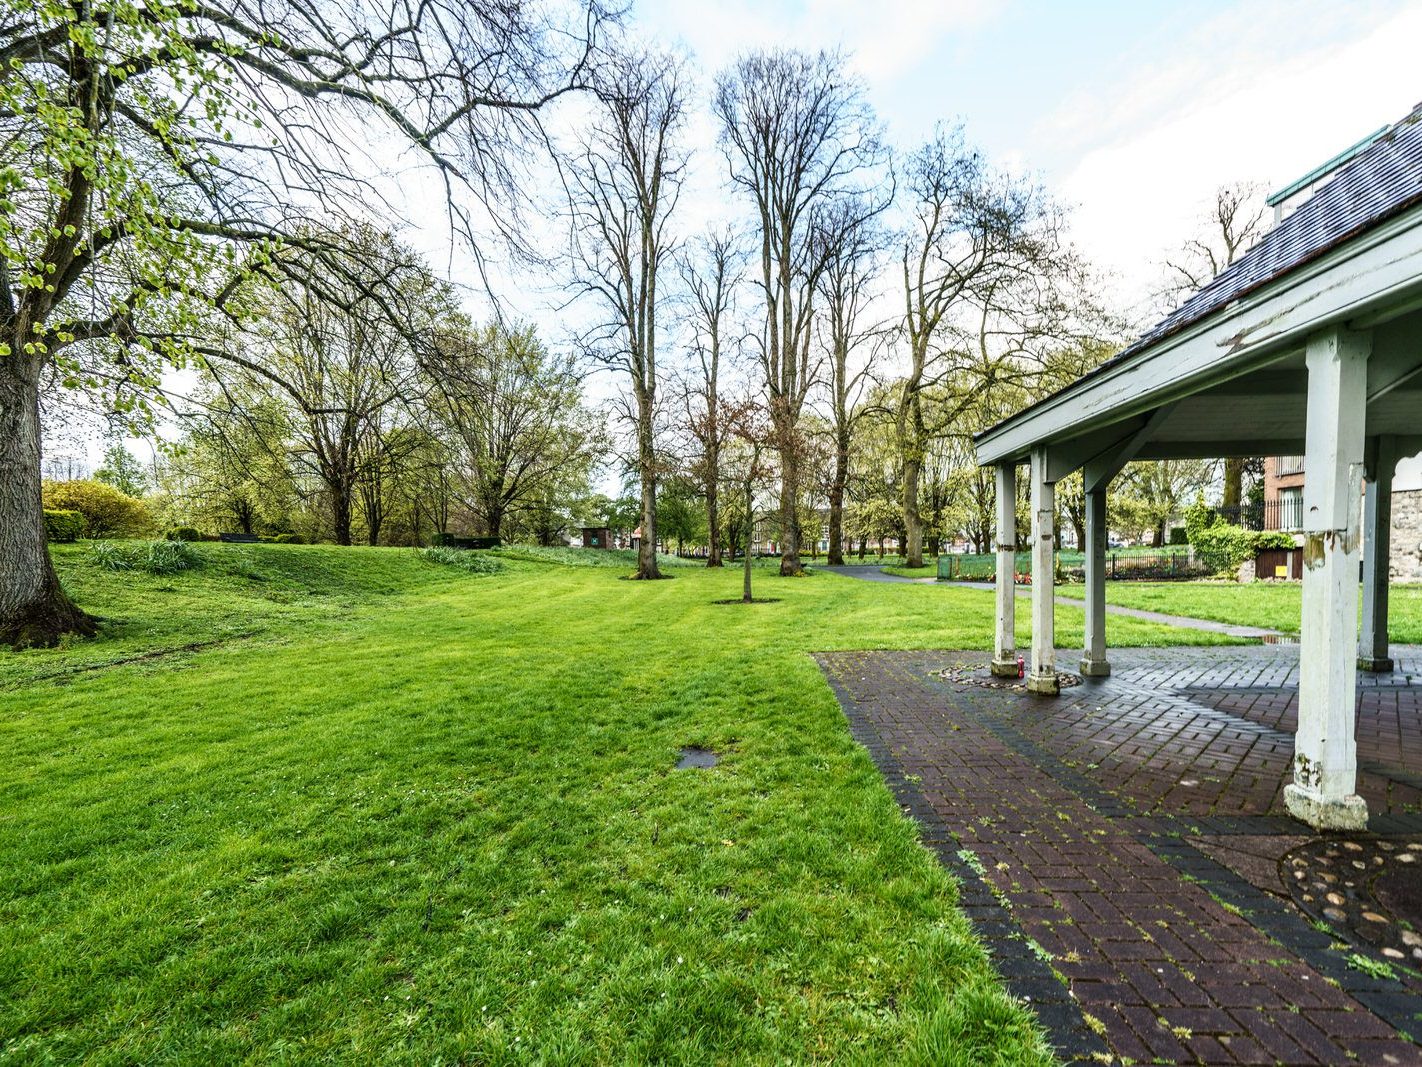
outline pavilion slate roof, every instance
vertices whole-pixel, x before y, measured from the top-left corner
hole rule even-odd
[[[1422,201],[1422,103],[1408,115],[1379,136],[1373,143],[1344,166],[1308,200],[1266,234],[1260,242],[1127,348],[1087,373],[1060,393],[1143,351],[1229,305],[1254,290],[1272,282]],[[1010,422],[1046,401],[1039,401],[1003,422]]]

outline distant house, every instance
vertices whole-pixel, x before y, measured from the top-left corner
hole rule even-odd
[[[582,548],[609,549],[615,547],[611,529],[605,526],[598,527],[582,527]]]

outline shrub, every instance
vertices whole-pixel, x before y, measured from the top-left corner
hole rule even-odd
[[[306,544],[305,540],[301,535],[294,533],[281,533],[271,537],[271,543],[278,544]]]
[[[506,568],[503,560],[477,552],[438,546],[433,546],[421,550],[420,555],[427,561],[438,564],[458,567],[472,574],[487,575],[498,573]]]
[[[1240,564],[1253,557],[1256,551],[1256,532],[1219,521],[1200,530],[1192,541],[1197,557],[1214,572],[1227,572],[1236,570]]]
[[[89,561],[105,569],[116,571],[140,570],[157,575],[170,575],[201,565],[202,557],[190,543],[185,541],[156,540],[123,542],[99,541],[92,545],[89,552]]]
[[[136,535],[152,528],[153,522],[147,507],[142,500],[127,495],[103,483],[89,480],[75,480],[62,482],[46,482],[43,487],[43,504],[48,509],[76,511],[83,516],[85,523],[84,536],[91,538]]]
[[[1255,534],[1255,548],[1259,550],[1280,549],[1292,549],[1298,547],[1293,535],[1282,531],[1268,531]]]
[[[84,533],[86,523],[83,514],[73,510],[55,510],[45,509],[43,513],[46,538],[49,543],[66,543],[73,542]]]
[[[165,539],[169,541],[186,542],[197,542],[203,540],[203,535],[196,528],[189,526],[179,526],[168,529],[165,534]]]
[[[1170,527],[1168,542],[1171,545],[1183,545],[1188,544],[1188,539],[1186,527]]]

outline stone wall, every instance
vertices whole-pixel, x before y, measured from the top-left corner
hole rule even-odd
[[[1391,498],[1392,517],[1390,579],[1399,582],[1422,582],[1422,490],[1393,491]]]

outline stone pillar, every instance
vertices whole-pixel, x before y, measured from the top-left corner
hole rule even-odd
[[[1389,649],[1388,608],[1391,545],[1391,490],[1396,458],[1392,440],[1385,436],[1370,440],[1364,495],[1363,534],[1362,628],[1358,649],[1358,667],[1364,671],[1381,673],[1390,672],[1395,668]]]
[[[1001,463],[996,468],[996,629],[992,672],[994,676],[1015,678],[1018,672],[1015,647],[1016,475],[1016,463]]]
[[[1306,354],[1308,373],[1304,502],[1304,567],[1300,651],[1299,709],[1292,782],[1285,787],[1285,804],[1291,814],[1318,829],[1365,829],[1368,809],[1356,792],[1356,668],[1359,555],[1359,499],[1363,481],[1366,380],[1371,337],[1336,328],[1309,338]]]
[[[1109,677],[1110,667],[1106,657],[1105,620],[1106,616],[1105,573],[1107,538],[1106,488],[1102,486],[1085,492],[1085,528],[1086,540],[1085,563],[1085,631],[1083,655],[1079,666],[1084,677]]]
[[[1031,569],[1032,589],[1032,632],[1031,661],[1027,681],[1029,692],[1055,696],[1059,691],[1054,652],[1054,575],[1055,503],[1054,482],[1048,480],[1047,453],[1044,445],[1032,449],[1030,461],[1032,522]]]

